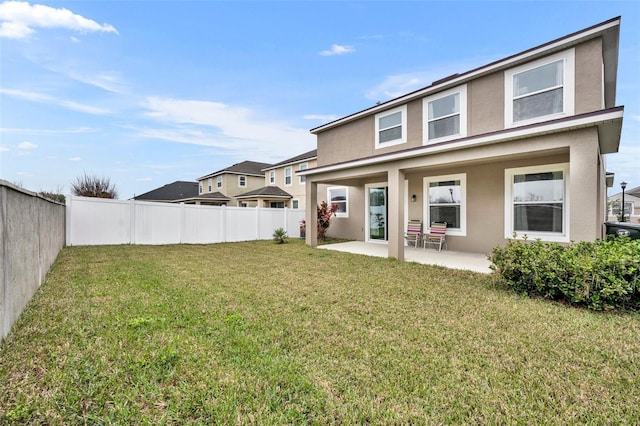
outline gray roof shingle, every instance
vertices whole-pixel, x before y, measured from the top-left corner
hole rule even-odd
[[[293,197],[290,194],[280,188],[276,186],[266,186],[261,188],[237,195],[235,198],[249,198],[268,197],[291,198]]]
[[[151,201],[171,201],[198,196],[198,182],[182,181],[175,181],[175,182],[168,184],[145,193],[132,197],[136,200]]]
[[[315,149],[285,160],[265,168],[262,170],[267,170],[271,169],[287,164],[299,162],[317,157],[317,149]]]
[[[265,163],[250,161],[243,161],[226,168],[198,178],[200,180],[208,178],[227,173],[233,174],[244,175],[251,175],[263,177],[264,175],[263,169],[271,166],[271,163]]]

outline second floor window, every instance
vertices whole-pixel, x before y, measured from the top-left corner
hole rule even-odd
[[[423,122],[426,144],[431,142],[447,140],[459,137],[464,137],[466,134],[466,108],[467,102],[466,97],[466,85],[442,92],[425,98],[423,102],[424,118]]]
[[[247,185],[247,177],[245,176],[239,176],[239,187],[246,187]]]
[[[269,173],[269,184],[275,184],[275,170],[270,170]]]
[[[407,139],[407,126],[406,121],[407,109],[406,105],[401,106],[375,115],[375,149],[382,148],[399,144],[406,143]]]
[[[292,168],[290,167],[286,167],[284,171],[284,182],[285,186],[290,186],[292,183]]]
[[[212,178],[209,178],[208,181],[208,192],[212,192]]]
[[[505,72],[505,125],[516,125],[537,122],[574,113],[574,85],[573,81],[574,69],[574,50],[572,49],[516,68]]]
[[[304,164],[300,164],[299,169],[300,171],[305,170],[308,168],[308,164],[306,163],[302,163]],[[306,176],[299,176],[299,182],[302,184],[306,182]]]
[[[222,188],[222,176],[218,176],[217,179],[217,188]]]

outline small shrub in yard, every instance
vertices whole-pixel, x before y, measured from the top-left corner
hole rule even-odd
[[[276,243],[281,244],[286,243],[287,241],[287,231],[282,228],[277,228],[279,229],[275,229],[273,235],[273,239]]]
[[[561,299],[573,304],[585,306],[594,310],[605,310],[622,307],[640,310],[640,240],[630,240],[626,237],[592,242],[581,242],[565,246],[551,242],[510,240],[505,247],[495,247],[488,259],[492,262],[491,268],[516,292],[552,299]]]

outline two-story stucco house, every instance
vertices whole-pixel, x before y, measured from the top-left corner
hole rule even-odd
[[[420,219],[427,229],[432,222],[447,222],[446,239],[450,250],[486,253],[515,235],[565,243],[602,238],[606,209],[606,176],[604,155],[618,151],[624,108],[615,104],[620,18],[615,18],[475,69],[447,77],[421,89],[310,130],[317,136],[317,167],[298,173],[306,177],[306,221],[311,230],[316,227],[315,206],[324,198],[340,204],[340,209],[329,230],[331,235],[363,241],[387,243],[389,257],[404,259],[404,234],[408,220]],[[308,232],[305,241],[314,247],[317,243],[315,232]]]
[[[197,179],[198,183],[198,195],[187,199],[179,201],[192,204],[211,205],[228,205],[235,204],[233,201],[237,195],[262,187],[264,182],[264,174],[263,169],[272,164],[250,161],[244,161],[218,171],[208,174]]]

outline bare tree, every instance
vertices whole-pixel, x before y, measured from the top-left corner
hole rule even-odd
[[[115,184],[112,183],[108,177],[99,177],[95,175],[89,175],[85,173],[81,176],[77,177],[75,181],[71,183],[71,188],[74,195],[79,196],[116,199],[118,195]]]

